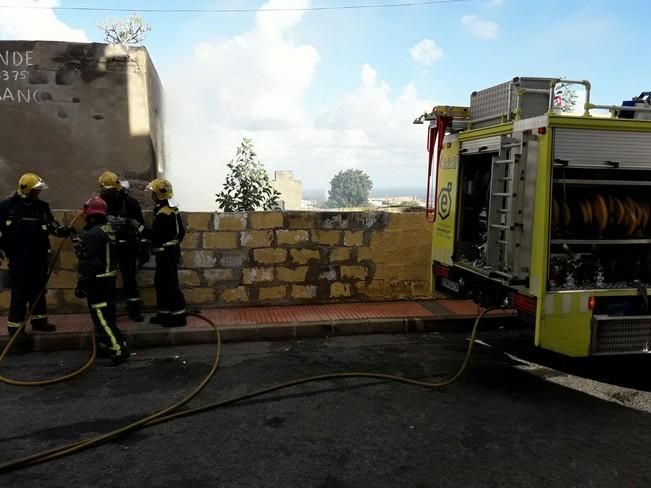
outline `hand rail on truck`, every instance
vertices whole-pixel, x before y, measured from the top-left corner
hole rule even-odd
[[[590,105],[590,97],[591,85],[589,81],[585,80],[574,80],[556,79],[551,82],[549,89],[537,88],[518,88],[516,92],[516,102],[514,112],[516,121],[520,118],[521,97],[525,94],[545,94],[549,96],[548,112],[552,114],[554,107],[555,95],[556,89],[558,85],[571,85],[576,84],[584,86],[586,91],[586,98],[583,115],[589,117],[590,115],[588,107]]]
[[[589,117],[591,116],[589,112],[588,106],[591,105],[590,101],[591,83],[587,80],[575,80],[557,79],[552,82],[550,88],[549,113],[553,113],[554,103],[554,94],[557,86],[560,85],[574,85],[572,84],[583,85],[585,88],[586,96],[584,106],[584,116]]]
[[[588,103],[585,104],[586,112],[595,109],[604,109],[608,110],[611,114],[611,118],[616,118],[618,112],[623,111],[638,112],[642,112],[651,113],[651,107],[641,107],[627,106],[607,105],[603,105]]]

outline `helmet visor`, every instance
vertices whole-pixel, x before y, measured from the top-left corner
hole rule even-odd
[[[41,190],[45,190],[49,188],[49,187],[43,180],[39,180],[32,188],[32,190],[36,190],[40,191]]]

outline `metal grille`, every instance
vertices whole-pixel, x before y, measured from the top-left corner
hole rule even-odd
[[[592,346],[593,354],[617,354],[651,352],[651,316],[621,317],[603,317],[595,316],[592,321],[593,331],[593,342]]]
[[[471,116],[473,121],[480,121],[492,118],[499,118],[503,116],[508,116],[509,100],[511,93],[511,86],[512,82],[507,82],[496,86],[472,93],[470,105],[471,109]]]
[[[470,103],[472,127],[477,128],[498,124],[504,121],[511,120],[513,111],[516,111],[518,92],[518,88],[531,89],[550,89],[551,78],[538,78],[516,77],[511,81],[472,93]],[[549,109],[549,95],[545,93],[523,93],[520,100],[520,118],[530,118],[546,114]]]

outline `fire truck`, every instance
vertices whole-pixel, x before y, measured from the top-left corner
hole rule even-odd
[[[649,92],[617,105],[597,105],[590,101],[590,82],[548,78],[517,77],[507,82],[471,94],[469,107],[439,106],[416,119],[413,123],[429,123],[427,148],[429,154],[427,204],[426,215],[433,224],[433,283],[436,291],[459,297],[471,297],[484,305],[507,303],[535,327],[535,345],[575,358],[596,355],[647,353],[651,351],[651,313],[647,289],[651,284],[651,110]],[[562,91],[575,86],[586,95],[581,112],[569,111]]]

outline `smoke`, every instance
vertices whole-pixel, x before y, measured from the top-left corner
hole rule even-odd
[[[195,47],[188,61],[164,81],[167,95],[166,123],[169,160],[165,174],[173,181],[182,208],[189,210],[215,210],[214,194],[220,190],[227,166],[243,136],[253,139],[259,157],[269,170],[291,170],[306,188],[325,188],[332,177],[340,170],[353,167],[367,171],[377,185],[391,186],[394,182],[414,186],[424,184],[425,134],[423,128],[410,125],[414,117],[433,105],[419,97],[413,85],[409,84],[393,95],[390,87],[369,64],[360,66],[358,87],[339,96],[334,103],[314,113],[307,111],[305,100],[308,95],[319,66],[320,54],[314,46],[303,44],[295,39],[294,30],[305,18],[305,12],[258,12],[252,30],[223,41],[201,43]],[[308,7],[309,0],[271,0],[262,7]]]

